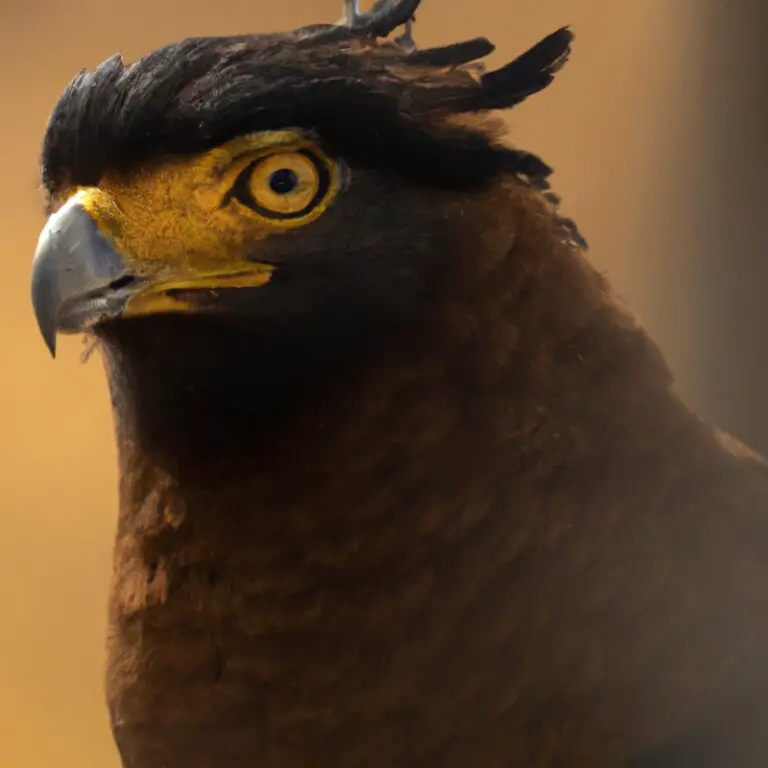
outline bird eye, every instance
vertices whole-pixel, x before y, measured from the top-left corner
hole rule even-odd
[[[314,153],[307,149],[270,154],[256,159],[245,168],[236,181],[230,195],[261,216],[272,219],[297,219],[305,217],[320,205],[328,194],[331,184],[331,174],[327,165]]]

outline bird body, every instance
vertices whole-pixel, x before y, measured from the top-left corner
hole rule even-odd
[[[43,172],[53,211],[37,252],[32,299],[50,347],[57,331],[91,331],[99,341],[112,394],[120,465],[120,504],[109,614],[107,699],[124,768],[315,768],[573,766],[761,766],[767,764],[768,585],[764,573],[768,473],[764,459],[698,419],[677,397],[661,353],[584,257],[579,234],[547,192],[548,168],[535,156],[502,146],[480,112],[512,105],[547,85],[567,54],[571,34],[562,29],[507,67],[484,75],[464,67],[490,50],[486,40],[415,52],[373,39],[408,21],[419,3],[377,2],[369,15],[335,27],[316,26],[282,36],[197,40],[159,51],[126,70],[115,60],[72,84],[54,113],[44,145]]]

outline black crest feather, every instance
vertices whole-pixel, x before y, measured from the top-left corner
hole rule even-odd
[[[503,109],[513,107],[529,96],[547,87],[567,61],[573,36],[571,31],[564,27],[551,34],[510,63],[495,71],[485,74],[482,78],[480,92],[475,99],[469,99],[466,108],[470,111],[481,109]]]

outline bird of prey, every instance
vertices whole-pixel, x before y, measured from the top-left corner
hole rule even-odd
[[[572,33],[561,28],[504,67],[491,71],[479,63],[494,47],[485,38],[419,50],[410,31],[419,0],[378,0],[367,13],[347,1],[345,20],[276,34],[194,38],[159,49],[127,67],[117,56],[71,81],[51,115],[42,150],[42,177],[50,208],[33,263],[32,300],[42,334],[53,353],[58,332],[90,334],[102,353],[113,401],[120,468],[119,513],[109,611],[107,697],[114,736],[125,768],[454,768],[768,765],[768,471],[762,457],[697,418],[677,397],[661,353],[588,261],[578,229],[560,213],[544,161],[509,144],[492,115],[545,88],[569,55]]]

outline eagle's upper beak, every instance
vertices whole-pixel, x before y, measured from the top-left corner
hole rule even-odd
[[[134,278],[113,245],[99,229],[95,221],[76,198],[72,198],[50,217],[39,238],[33,263],[31,293],[34,311],[44,341],[54,356],[58,331],[75,332],[87,329],[97,322],[120,314],[130,294],[126,287]]]

